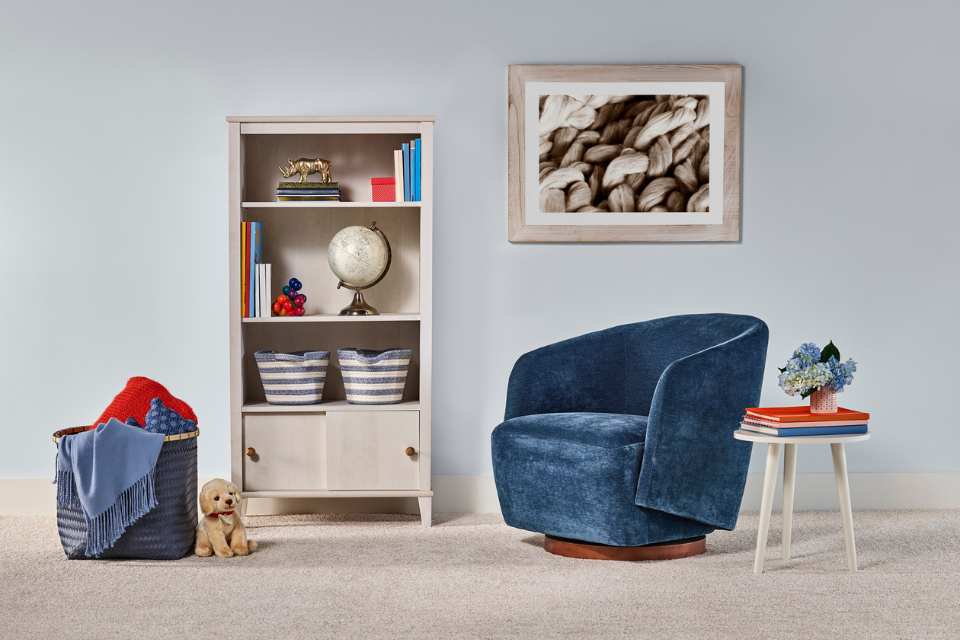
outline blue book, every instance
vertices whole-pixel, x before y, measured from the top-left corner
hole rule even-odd
[[[416,188],[416,139],[410,141],[411,157],[411,201],[417,201]]]
[[[421,201],[421,182],[420,178],[421,174],[421,152],[420,139],[418,138],[413,141],[415,152],[414,151],[415,164],[413,173],[414,177],[414,186],[413,190],[414,194],[413,201]]]
[[[411,201],[411,168],[410,145],[407,143],[402,143],[401,147],[402,147],[404,182],[404,201]]]
[[[256,317],[256,302],[257,298],[256,275],[256,265],[262,262],[262,249],[263,243],[261,222],[252,222],[251,227],[252,235],[250,245],[251,249],[250,266],[250,270],[249,305],[250,317]]]
[[[773,436],[782,437],[841,435],[855,435],[867,433],[868,429],[868,424],[837,426],[797,427],[781,428],[771,427],[744,422],[741,426],[744,430]]]

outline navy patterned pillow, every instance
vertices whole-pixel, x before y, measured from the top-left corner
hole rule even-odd
[[[149,432],[158,433],[169,435],[191,432],[196,430],[196,422],[183,418],[173,410],[166,407],[160,398],[154,398],[151,402],[151,406],[146,415],[146,421],[145,430]]]

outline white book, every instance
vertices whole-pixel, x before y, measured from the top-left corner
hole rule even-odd
[[[272,267],[271,263],[266,263],[264,266],[264,302],[263,313],[264,317],[271,317],[272,301],[271,283],[272,273]]]
[[[259,295],[259,317],[268,317],[270,306],[267,296],[267,281],[266,276],[267,268],[267,264],[260,264],[259,267],[258,277]]]
[[[267,264],[262,264],[261,285],[261,317],[269,317],[270,313],[270,301],[268,295],[268,288],[269,290],[267,275]]]
[[[403,201],[403,173],[402,150],[394,150],[395,183],[395,201],[399,202]]]
[[[262,266],[264,265],[258,263],[256,266],[256,271],[255,273],[256,277],[254,285],[255,289],[254,301],[254,317],[261,317],[262,311],[261,312],[262,304]]]

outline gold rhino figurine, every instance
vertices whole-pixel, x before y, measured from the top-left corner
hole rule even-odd
[[[286,167],[280,167],[280,171],[284,178],[290,178],[295,174],[299,174],[299,183],[305,182],[308,175],[316,173],[320,175],[320,183],[328,183],[332,182],[332,163],[328,160],[317,158],[313,159],[307,158],[299,158],[295,160],[288,160]]]

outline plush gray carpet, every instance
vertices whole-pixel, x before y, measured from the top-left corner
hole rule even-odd
[[[737,531],[711,534],[706,555],[670,562],[632,563],[570,560],[544,553],[540,536],[507,528],[494,516],[440,517],[434,528],[424,531],[413,517],[387,516],[348,521],[320,516],[251,517],[252,535],[262,546],[252,557],[222,560],[191,557],[175,562],[65,560],[59,547],[53,517],[0,517],[0,638],[341,638],[453,637],[807,638],[958,638],[960,628],[960,512],[863,512],[855,514],[861,569],[856,575],[844,571],[837,513],[799,513],[794,534],[795,558],[787,563],[779,559],[779,523],[771,533],[767,574],[751,574],[756,518],[745,515]]]

